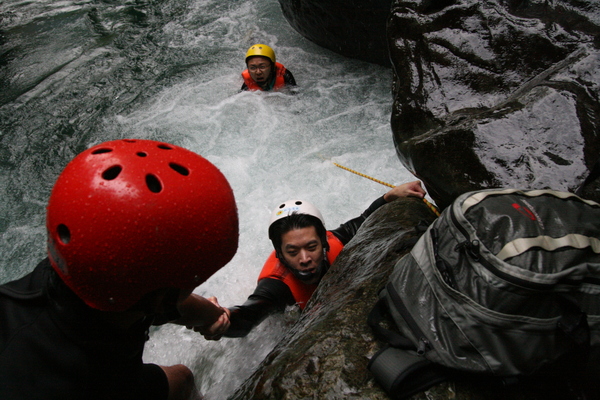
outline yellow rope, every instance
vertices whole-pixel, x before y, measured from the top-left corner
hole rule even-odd
[[[385,182],[369,176],[341,165],[333,161],[331,161],[334,165],[342,169],[346,170],[355,174],[371,180],[381,184],[389,187],[393,189],[394,185]],[[438,217],[440,214],[439,210],[430,202],[426,199],[424,198],[422,199],[426,204]]]
[[[334,165],[338,167],[358,175],[374,181],[381,184],[389,187],[393,189],[394,185],[387,183],[369,176],[356,171],[332,161]]]

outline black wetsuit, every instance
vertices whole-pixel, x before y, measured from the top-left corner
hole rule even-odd
[[[266,317],[270,314],[276,312],[282,312],[286,306],[295,304],[295,300],[289,287],[283,281],[276,279],[266,278],[259,281],[256,288],[253,293],[243,305],[237,306],[230,308],[231,314],[230,320],[231,325],[225,336],[230,337],[242,337],[247,335],[252,328],[258,324]],[[331,232],[345,245],[354,237],[359,228],[366,219],[371,214],[386,203],[382,196],[373,202],[361,215],[346,222]]]
[[[107,324],[102,318],[102,312],[88,307],[65,285],[45,259],[31,273],[20,279],[0,286],[0,400],[43,399],[47,400],[90,399],[114,400],[121,399],[168,399],[168,382],[165,374],[158,365],[142,363],[143,344],[148,340],[148,332],[153,320],[147,317],[127,330],[122,330]]]

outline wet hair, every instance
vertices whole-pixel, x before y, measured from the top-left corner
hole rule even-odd
[[[269,228],[269,237],[272,242],[275,249],[277,258],[283,261],[283,255],[281,254],[282,236],[289,231],[313,226],[316,230],[316,232],[321,241],[322,246],[327,250],[329,250],[327,239],[326,230],[323,224],[318,218],[311,215],[300,213],[291,213],[288,217],[282,218],[274,222]]]

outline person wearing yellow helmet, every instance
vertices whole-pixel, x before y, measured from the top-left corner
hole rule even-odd
[[[220,335],[210,336],[204,335],[206,339],[219,339],[221,335],[227,337],[244,337],[258,324],[271,313],[284,311],[287,306],[297,305],[302,311],[323,277],[344,247],[354,236],[363,222],[376,210],[385,204],[402,197],[412,196],[422,198],[426,195],[419,181],[413,181],[396,186],[373,202],[361,215],[344,223],[334,230],[326,230],[324,220],[319,210],[309,202],[297,199],[281,203],[272,213],[268,233],[274,248],[264,265],[259,277],[256,288],[244,304],[226,309],[230,321],[222,321],[226,325],[219,331]]]
[[[232,190],[223,174],[208,160],[186,149],[167,143],[136,139],[105,142],[83,151],[66,166],[53,187],[46,211],[48,257],[23,278],[0,285],[0,399],[21,400],[38,398],[49,399],[199,399],[192,371],[184,365],[162,366],[142,362],[143,349],[151,326],[170,322],[194,328],[207,335],[219,334],[218,327],[227,322],[227,312],[212,301],[191,292],[227,263],[238,249],[238,214]]]
[[[271,47],[263,44],[255,44],[248,49],[245,58],[247,68],[241,73],[244,81],[241,90],[256,90],[265,91],[276,90],[286,86],[296,86],[296,82],[291,72],[285,68],[282,64],[277,62],[275,53]]]

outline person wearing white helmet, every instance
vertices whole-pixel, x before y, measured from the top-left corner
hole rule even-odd
[[[296,82],[291,72],[284,67],[281,63],[276,62],[276,58],[275,53],[271,47],[263,44],[255,44],[248,49],[245,57],[245,61],[247,68],[241,73],[244,80],[241,90],[264,91],[276,90],[286,86],[296,86]]]
[[[265,263],[258,279],[257,287],[244,304],[226,309],[229,317],[225,327],[219,328],[219,332],[226,330],[222,336],[231,337],[244,337],[258,324],[271,313],[284,311],[286,306],[296,304],[303,310],[322,278],[343,248],[354,236],[363,222],[376,210],[385,204],[402,197],[412,196],[422,198],[426,195],[419,181],[413,181],[395,187],[376,200],[359,216],[350,220],[331,231],[326,230],[323,217],[315,206],[305,200],[292,200],[282,203],[273,211],[269,228],[269,236],[275,248]],[[205,338],[219,340],[220,335],[205,335]]]

